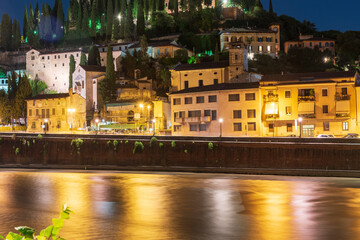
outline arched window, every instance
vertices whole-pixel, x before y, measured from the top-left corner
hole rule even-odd
[[[325,44],[325,47],[329,47],[329,43],[327,41]]]

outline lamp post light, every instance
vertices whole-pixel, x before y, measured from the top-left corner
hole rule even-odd
[[[223,119],[221,118],[219,119],[220,127],[220,137],[222,137],[222,127]]]
[[[300,127],[300,133],[299,137],[301,138],[302,134],[302,122],[303,118],[301,117],[298,118],[298,119]]]
[[[48,122],[48,119],[45,119],[44,122],[44,134],[46,134]]]
[[[149,130],[149,126],[150,112],[150,108],[151,108],[149,104],[147,107],[148,111],[147,116],[147,130]]]

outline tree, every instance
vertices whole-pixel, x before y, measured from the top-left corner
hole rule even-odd
[[[145,32],[145,20],[144,15],[143,0],[139,0],[139,2],[137,14],[137,23],[136,27],[137,35],[138,37],[143,35]]]
[[[64,13],[63,9],[62,0],[58,0],[58,5],[56,11],[56,35],[59,40],[59,37],[63,36],[64,30]]]
[[[92,4],[91,11],[91,18],[90,16],[91,26],[90,33],[91,37],[95,38],[96,36],[96,27],[97,11],[97,0],[94,0]]]
[[[107,11],[107,20],[106,35],[108,40],[111,40],[113,25],[113,17],[114,19],[113,10],[113,5],[112,0],[108,0]]]
[[[214,56],[214,60],[215,62],[219,62],[219,57],[220,59],[219,53],[218,44],[216,44],[215,52]]]
[[[32,96],[36,96],[40,94],[45,91],[48,87],[45,82],[41,81],[40,80],[36,78],[35,80],[31,80],[29,81],[32,91]]]
[[[124,34],[124,38],[127,40],[132,40],[134,32],[134,27],[133,14],[131,6],[131,4],[128,4],[127,10],[126,13],[125,27]]]
[[[85,53],[82,52],[81,54],[80,65],[87,65],[87,59]]]
[[[100,59],[100,54],[98,48],[95,46],[91,46],[89,50],[88,61],[88,65],[96,65],[101,66]]]
[[[270,0],[269,3],[269,13],[273,13],[273,9],[272,0]]]
[[[82,10],[83,6],[81,5],[81,1],[78,5],[77,17],[76,24],[76,30],[79,31],[82,29]]]
[[[105,79],[102,80],[99,85],[99,92],[103,103],[105,104],[110,102],[116,98],[115,71],[113,59],[112,49],[110,45],[108,45],[107,57],[106,72]]]
[[[1,41],[0,41],[2,46],[7,50],[11,50],[12,42],[12,24],[8,14],[3,14],[1,24]]]
[[[75,72],[75,66],[76,64],[75,59],[73,55],[71,55],[70,58],[69,69],[70,67],[69,74],[69,89],[73,87],[73,75],[72,77],[74,70]]]
[[[183,63],[187,63],[188,57],[188,51],[185,49],[179,49],[174,52],[174,59],[176,63],[180,62]]]
[[[120,22],[119,37],[120,39],[124,39],[125,35],[126,12],[127,7],[126,4],[126,0],[119,0],[121,1],[120,8],[121,9],[120,16]]]
[[[84,33],[88,34],[89,32],[89,16],[88,11],[87,4],[83,4],[85,5],[84,8],[82,23],[82,29]]]
[[[123,68],[123,70],[127,76],[132,77],[134,76],[134,70],[136,69],[137,61],[136,57],[130,54],[131,53],[127,50],[125,55],[126,56],[122,58],[122,60],[121,64]],[[135,56],[135,53],[134,54]]]
[[[113,26],[113,31],[112,36],[114,40],[116,40],[120,39],[120,25],[121,17],[119,9],[119,0],[115,0],[115,14]]]
[[[27,110],[25,99],[26,99],[32,96],[32,89],[28,78],[27,75],[23,75],[25,76],[19,76],[19,81],[18,88],[16,94],[15,100],[16,104],[15,104],[18,109],[19,116],[16,117],[19,117],[26,118],[27,113],[26,108]]]
[[[27,36],[26,32],[27,34],[28,24],[28,18],[27,7],[25,3],[24,15],[23,20],[23,37],[25,42],[27,38]]]

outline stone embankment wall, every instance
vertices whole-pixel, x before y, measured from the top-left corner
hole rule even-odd
[[[232,142],[213,142],[213,148],[209,147],[209,142],[175,141],[176,146],[169,140],[159,140],[150,147],[149,141],[143,141],[144,149],[134,153],[135,140],[117,140],[118,144],[115,149],[113,141],[102,139],[95,140],[89,139],[84,140],[83,144],[78,148],[75,143],[71,145],[72,139],[59,139],[51,138],[47,139],[27,138],[26,139],[6,137],[0,140],[0,165],[12,165],[16,164],[25,166],[31,164],[69,166],[73,165],[82,166],[140,166],[185,167],[248,168],[293,169],[338,170],[360,170],[360,144],[339,143],[335,144],[331,143],[316,144],[312,143],[283,143],[279,142],[263,143],[246,142],[242,143]]]

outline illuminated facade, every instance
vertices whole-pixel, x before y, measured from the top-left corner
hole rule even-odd
[[[249,57],[252,58],[256,54],[267,54],[275,57],[280,50],[280,24],[273,24],[269,26],[269,29],[258,29],[236,28],[225,29],[220,32],[220,43],[221,51],[227,51],[230,45],[237,42],[244,43],[248,45]]]
[[[172,0],[165,0],[165,6],[164,6],[167,13],[169,14],[174,12],[173,10],[169,8],[169,2]],[[202,8],[211,7],[211,8],[215,8],[215,0],[211,0],[211,5],[208,5],[208,6],[203,3],[202,4]],[[189,8],[183,9],[182,9],[180,4],[180,0],[178,2],[178,10],[181,11],[187,11],[188,9]]]
[[[27,104],[27,132],[36,132],[40,133],[45,131],[51,133],[62,133],[76,130],[79,131],[86,131],[86,103],[84,98],[77,94],[73,94],[71,89],[68,93],[39,95],[26,100]]]
[[[301,35],[301,33],[298,40],[286,41],[284,44],[284,52],[286,53],[288,52],[290,48],[297,47],[304,47],[313,49],[317,46],[321,52],[322,51],[329,50],[334,56],[335,52],[335,41],[334,39],[324,38],[314,38],[313,35]]]

